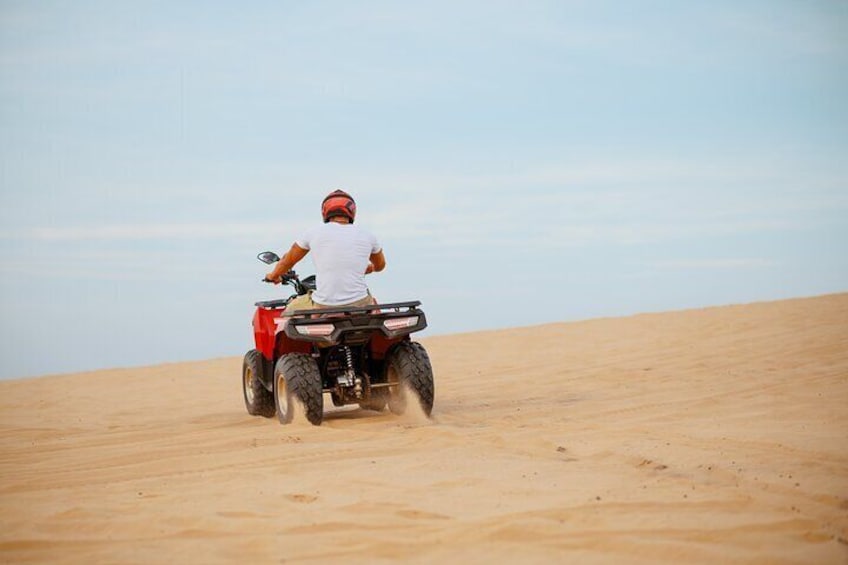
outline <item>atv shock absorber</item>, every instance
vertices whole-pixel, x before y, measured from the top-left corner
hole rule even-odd
[[[344,345],[343,348],[344,349],[346,366],[345,371],[345,377],[348,386],[353,385],[356,398],[361,398],[362,392],[361,378],[357,376],[354,369],[352,352],[349,346]]]

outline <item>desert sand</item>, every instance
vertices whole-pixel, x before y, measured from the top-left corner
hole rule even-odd
[[[240,385],[241,358],[236,358],[0,382],[0,563],[155,563],[414,562],[425,563],[848,563],[848,293],[811,298],[424,338],[435,369],[437,394],[432,418],[329,407],[322,427],[247,416]]]

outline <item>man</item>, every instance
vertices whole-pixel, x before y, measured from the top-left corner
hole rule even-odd
[[[374,235],[354,224],[356,205],[354,199],[344,191],[336,190],[328,195],[322,202],[322,215],[324,223],[309,230],[295,242],[265,278],[278,284],[283,276],[311,251],[316,269],[316,290],[312,293],[297,297],[288,304],[287,311],[342,306],[367,306],[375,303],[370,294],[364,279],[365,274],[382,271],[386,264],[382,249]]]

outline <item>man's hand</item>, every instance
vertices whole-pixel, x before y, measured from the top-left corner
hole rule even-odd
[[[301,248],[294,243],[287,254],[277,262],[274,269],[266,275],[266,280],[278,285],[281,281],[283,276],[290,273],[293,266],[307,254],[309,251]]]

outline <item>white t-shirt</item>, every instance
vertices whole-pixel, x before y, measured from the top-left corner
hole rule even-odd
[[[298,246],[309,251],[316,269],[316,289],[311,298],[318,304],[330,306],[343,305],[365,298],[369,294],[364,278],[371,254],[381,251],[381,247],[374,235],[354,224],[343,224],[331,221],[308,230],[305,235],[295,241]]]

